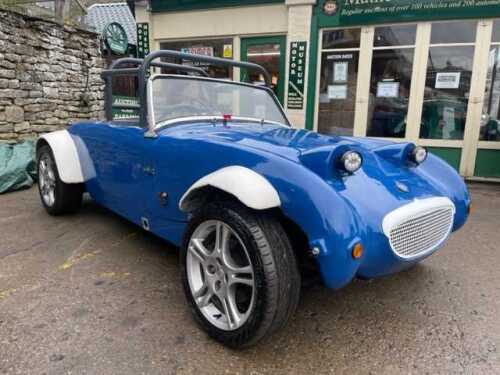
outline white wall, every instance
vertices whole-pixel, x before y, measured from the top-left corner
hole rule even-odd
[[[274,5],[239,7],[224,8],[207,10],[199,10],[179,12],[173,12],[153,13],[151,18],[154,26],[154,40],[190,39],[204,37],[223,37],[239,35],[248,35],[282,33],[287,33],[288,17],[287,6],[281,5]]]
[[[310,58],[309,54],[312,12],[316,0],[287,0],[286,3],[288,7],[288,30],[286,66],[285,108],[291,123],[298,128],[305,128],[307,101],[308,79],[308,70]],[[305,74],[304,99],[304,106],[302,110],[286,109],[286,104],[288,93],[289,60],[290,58],[290,42],[307,41],[306,69]]]

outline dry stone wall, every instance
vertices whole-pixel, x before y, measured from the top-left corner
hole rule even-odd
[[[103,82],[100,77],[104,62],[100,54],[98,34],[93,33],[37,19],[30,18],[13,12],[0,10],[0,142],[17,142],[27,138],[36,138],[39,134],[65,128],[69,122],[103,117]]]

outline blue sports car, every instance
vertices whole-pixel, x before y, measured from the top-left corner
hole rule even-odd
[[[409,268],[437,251],[452,233],[464,225],[470,211],[470,198],[463,179],[445,162],[413,144],[360,138],[328,136],[292,128],[272,90],[268,73],[258,65],[172,51],[156,51],[142,60],[125,58],[117,61],[102,75],[105,80],[106,121],[87,121],[71,125],[68,129],[44,135],[37,143],[40,199],[50,215],[75,212],[81,204],[83,192],[88,192],[95,201],[149,231],[181,248],[182,281],[188,303],[198,323],[210,336],[230,347],[247,347],[268,336],[284,325],[297,307],[303,274],[318,274],[328,288],[342,288],[355,278],[376,278]],[[209,78],[204,71],[192,65],[175,65],[158,59],[172,56],[185,60],[257,70],[266,80],[268,87]],[[115,76],[137,76],[139,104],[113,103],[112,81]],[[116,108],[131,111],[129,118],[112,119]],[[152,74],[156,68],[176,69],[178,74]]]

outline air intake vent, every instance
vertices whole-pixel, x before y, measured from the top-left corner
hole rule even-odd
[[[408,259],[423,256],[437,249],[448,238],[453,226],[455,208],[452,202],[446,198],[432,198],[430,199],[416,201],[400,208],[387,215],[384,220],[384,232],[389,239],[392,250],[400,257]]]

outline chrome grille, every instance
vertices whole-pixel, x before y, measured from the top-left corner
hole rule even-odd
[[[394,252],[401,257],[406,258],[411,258],[423,255],[433,250],[444,242],[447,238],[452,229],[454,213],[454,206],[450,205],[446,205],[429,210],[428,208],[423,212],[414,212],[403,219],[389,230],[389,238],[391,246]]]

